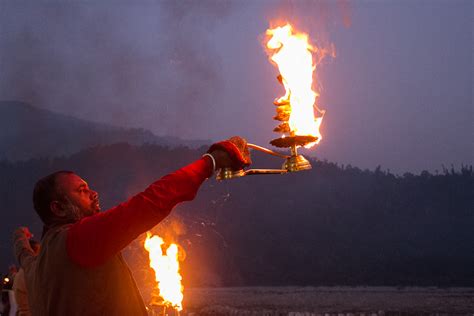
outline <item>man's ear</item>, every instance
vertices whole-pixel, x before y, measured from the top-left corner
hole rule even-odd
[[[59,201],[55,200],[50,203],[50,208],[52,213],[59,217],[63,217],[66,215],[64,209]]]

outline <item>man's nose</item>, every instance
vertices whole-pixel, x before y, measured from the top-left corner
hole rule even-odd
[[[94,200],[98,199],[99,195],[98,192],[97,192],[93,190],[91,190],[91,198]]]

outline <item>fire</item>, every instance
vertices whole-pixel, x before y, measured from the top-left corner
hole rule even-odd
[[[312,90],[313,80],[313,73],[316,68],[312,55],[317,49],[310,45],[308,39],[308,35],[303,33],[293,33],[292,25],[288,24],[284,26],[268,29],[266,33],[270,38],[267,43],[267,47],[270,52],[270,59],[277,65],[281,75],[281,79],[286,91],[285,95],[274,101],[281,111],[289,111],[289,118],[288,120],[290,135],[296,135],[305,136],[310,135],[318,138],[316,142],[308,144],[306,147],[311,147],[318,143],[322,138],[319,129],[321,123],[324,115],[324,111],[319,110],[315,104],[318,93]],[[315,109],[320,114],[319,118],[315,116]]]
[[[149,252],[150,266],[155,272],[155,277],[158,286],[159,294],[163,299],[165,305],[175,308],[178,312],[182,310],[183,290],[183,286],[181,282],[182,278],[179,272],[178,247],[176,244],[171,244],[167,249],[165,254],[163,253],[162,246],[164,242],[162,238],[156,235],[152,236],[151,232],[147,232],[147,237],[144,244],[145,249]]]

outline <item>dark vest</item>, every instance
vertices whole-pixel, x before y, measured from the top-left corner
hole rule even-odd
[[[69,258],[66,251],[66,236],[70,225],[64,225],[59,227],[51,228],[42,239],[40,254],[24,273],[27,281],[28,295],[32,314],[36,316],[68,315],[147,315],[144,303],[130,271],[121,254],[117,254],[105,263],[95,268],[83,268],[72,262]]]

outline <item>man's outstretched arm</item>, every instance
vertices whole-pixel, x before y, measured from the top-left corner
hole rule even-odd
[[[138,194],[127,201],[111,209],[93,216],[87,217],[72,225],[67,234],[66,248],[68,255],[72,261],[84,267],[94,267],[104,263],[114,255],[120,251],[141,234],[152,228],[167,216],[176,204],[194,199],[199,188],[206,178],[210,177],[213,171],[213,165],[211,157],[204,157],[172,173],[167,175],[150,185],[145,191]]]

